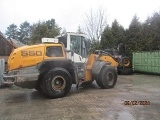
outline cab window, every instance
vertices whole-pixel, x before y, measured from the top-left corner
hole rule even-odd
[[[76,53],[80,55],[81,55],[81,38],[82,37],[78,36],[71,35],[70,38],[71,36],[70,46],[71,50],[72,50]]]
[[[63,57],[63,54],[61,46],[50,46],[46,48],[46,56],[51,57]]]
[[[70,38],[71,36],[70,46],[71,50],[72,50],[76,53],[82,56],[83,57],[87,57],[87,39],[85,37],[81,36],[77,36],[71,35]]]

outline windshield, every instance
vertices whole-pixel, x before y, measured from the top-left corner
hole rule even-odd
[[[76,53],[82,56],[83,57],[87,57],[88,53],[87,50],[88,52],[88,48],[87,39],[85,37],[81,36],[71,35],[70,38],[70,46],[71,50],[72,50]]]

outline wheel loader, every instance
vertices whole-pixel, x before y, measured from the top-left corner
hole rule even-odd
[[[77,51],[72,51],[75,49],[67,49],[64,43],[60,42],[58,38],[43,38],[41,44],[34,45],[28,46],[23,46],[13,50],[9,57],[8,62],[8,70],[3,76],[5,84],[14,84],[20,87],[33,89],[34,88],[46,96],[50,98],[58,98],[66,96],[69,91],[70,91],[72,84],[76,84],[78,89],[81,84],[90,83],[95,80],[98,86],[103,89],[109,89],[114,87],[117,81],[117,67],[118,63],[116,62],[114,58],[106,54],[97,53],[95,54],[90,54],[83,62],[83,58],[76,53],[80,53],[80,49],[83,55],[87,54],[86,39],[81,39],[80,48],[74,47],[78,45],[69,43],[72,48],[76,48]],[[75,54],[77,58],[75,61]],[[71,41],[74,42],[76,41]]]
[[[110,49],[105,49],[104,52],[106,52],[115,58],[118,63],[117,70],[119,74],[127,75],[131,75],[133,73],[132,66],[132,61],[130,57],[126,54],[126,45],[124,43],[120,43],[117,48],[118,49],[112,49],[114,48]]]

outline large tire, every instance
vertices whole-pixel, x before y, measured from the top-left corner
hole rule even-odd
[[[52,70],[42,78],[44,79],[42,81],[41,79],[40,87],[42,91],[42,93],[46,96],[50,98],[60,98],[65,96],[69,92],[71,88],[72,82],[70,75],[65,71],[61,70],[55,70],[57,71]]]
[[[114,87],[117,81],[117,73],[114,67],[110,66],[104,66],[101,70],[96,81],[96,82],[100,88],[105,89],[109,89]]]
[[[128,57],[123,57],[122,59],[122,63],[125,68],[131,68],[132,66],[132,62],[130,58]]]
[[[45,73],[43,74],[40,74],[36,85],[35,88],[38,92],[42,93],[41,87],[40,86],[42,81],[44,77],[44,74],[47,74]]]
[[[41,88],[39,83],[38,83],[35,88],[38,92],[42,92]]]
[[[132,75],[133,73],[133,72],[132,68],[126,68],[122,69],[119,69],[118,72],[120,75]]]

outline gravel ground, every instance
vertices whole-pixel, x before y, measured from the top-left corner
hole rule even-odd
[[[79,119],[88,120],[144,120],[160,120],[160,76],[147,75],[139,74],[134,75],[119,75],[118,80],[116,86],[112,89],[101,89],[97,86],[95,82],[92,84],[83,88],[78,89],[73,85],[71,90],[67,96],[62,98],[54,99],[50,99],[46,98],[34,89],[23,89],[15,86],[11,87],[3,88],[0,89],[0,120],[37,120],[35,119],[42,120],[75,120]]]

